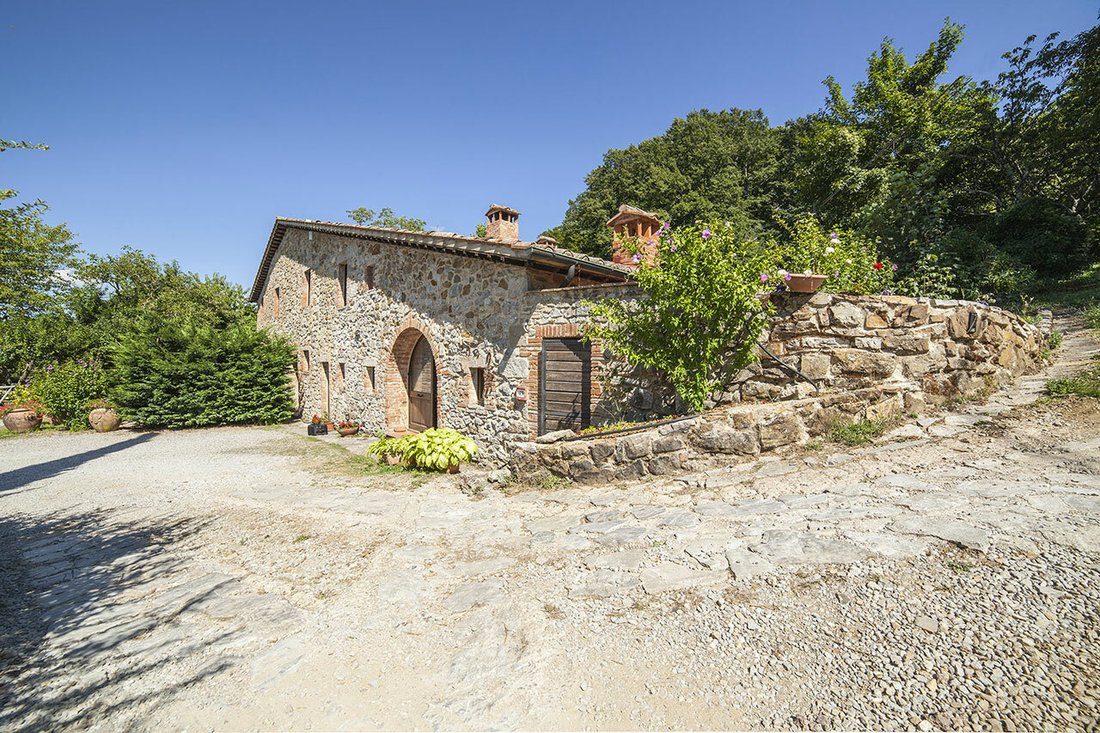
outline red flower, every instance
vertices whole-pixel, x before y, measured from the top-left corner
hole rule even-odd
[[[874,270],[879,270],[883,269],[884,265],[882,262],[876,262],[873,266]]]

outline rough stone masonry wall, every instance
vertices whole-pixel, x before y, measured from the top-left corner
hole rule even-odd
[[[529,439],[526,406],[515,400],[516,389],[528,380],[527,360],[515,348],[526,338],[524,319],[516,304],[522,304],[528,281],[522,267],[339,236],[292,229],[286,233],[260,299],[259,324],[287,336],[299,348],[299,364],[295,377],[304,416],[327,411],[333,419],[360,419],[369,433],[407,424],[407,393],[401,376],[417,334],[422,332],[431,344],[437,371],[437,411],[439,424],[472,435],[489,459],[503,459],[508,442]],[[470,368],[486,368],[487,392],[482,404],[478,404]],[[348,302],[341,306],[338,273],[341,264],[348,266]],[[303,303],[303,271],[312,269],[312,303]],[[329,363],[330,387],[326,406],[322,362]],[[309,351],[309,369],[303,364],[302,351]],[[274,293],[279,288],[277,317]]]
[[[587,483],[667,474],[750,459],[762,453],[798,444],[827,432],[836,423],[923,410],[926,400],[936,401],[1004,382],[1037,368],[1044,343],[1040,330],[1007,311],[975,303],[819,293],[813,296],[786,294],[776,298],[778,312],[769,330],[767,346],[776,356],[818,382],[819,391],[768,361],[749,370],[725,400],[738,403],[719,407],[696,416],[642,431],[562,441],[562,435],[542,437],[540,442],[518,444],[511,461],[520,473],[547,471]]]
[[[490,462],[505,461],[513,443],[534,437],[537,425],[538,352],[542,337],[576,335],[589,314],[584,301],[621,293],[623,288],[579,287],[528,291],[555,278],[534,276],[519,266],[321,233],[290,229],[285,235],[260,298],[259,324],[287,336],[299,349],[299,363],[293,377],[303,415],[327,413],[334,419],[360,419],[369,433],[407,425],[407,391],[402,374],[419,333],[426,335],[436,362],[438,424],[469,434],[479,445],[482,458]],[[479,405],[470,369],[486,369],[486,394]],[[338,277],[341,264],[348,268],[347,302],[342,304]],[[303,302],[305,269],[312,270],[311,303]],[[520,386],[526,388],[527,400],[517,399]],[[303,355],[309,351],[308,369]]]

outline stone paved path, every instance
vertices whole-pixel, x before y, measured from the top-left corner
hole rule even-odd
[[[112,729],[266,728],[741,727],[1015,727],[1018,723],[1087,729],[1096,716],[1098,645],[1097,559],[1100,555],[1100,412],[1086,404],[1032,407],[1047,375],[1038,375],[961,412],[908,424],[866,449],[798,454],[654,483],[468,496],[453,479],[357,474],[340,450],[275,428],[36,436],[0,440],[0,730],[72,726]],[[1095,342],[1074,331],[1052,372],[1068,371],[1097,351]],[[937,645],[954,662],[942,671],[920,651]],[[1049,686],[1028,659],[1037,644]],[[975,640],[963,632],[989,622],[989,632]]]

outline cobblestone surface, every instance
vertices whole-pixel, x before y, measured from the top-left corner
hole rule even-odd
[[[449,478],[367,473],[343,450],[280,428],[35,436],[0,440],[0,728],[15,730],[66,727],[117,728],[645,728],[1097,730],[1100,686],[1100,407],[1095,400],[1039,402],[1043,374],[962,412],[908,425],[864,449],[795,454],[661,481],[523,491],[490,483],[476,472]],[[1055,372],[1072,369],[1096,344],[1070,333]]]

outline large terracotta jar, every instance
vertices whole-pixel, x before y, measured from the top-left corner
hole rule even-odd
[[[89,412],[88,420],[91,427],[97,432],[109,432],[118,429],[120,422],[120,418],[115,410],[110,408],[95,408]]]
[[[24,408],[16,408],[7,413],[3,418],[3,424],[10,432],[20,433],[32,431],[38,428],[42,421],[42,417],[32,410]]]

